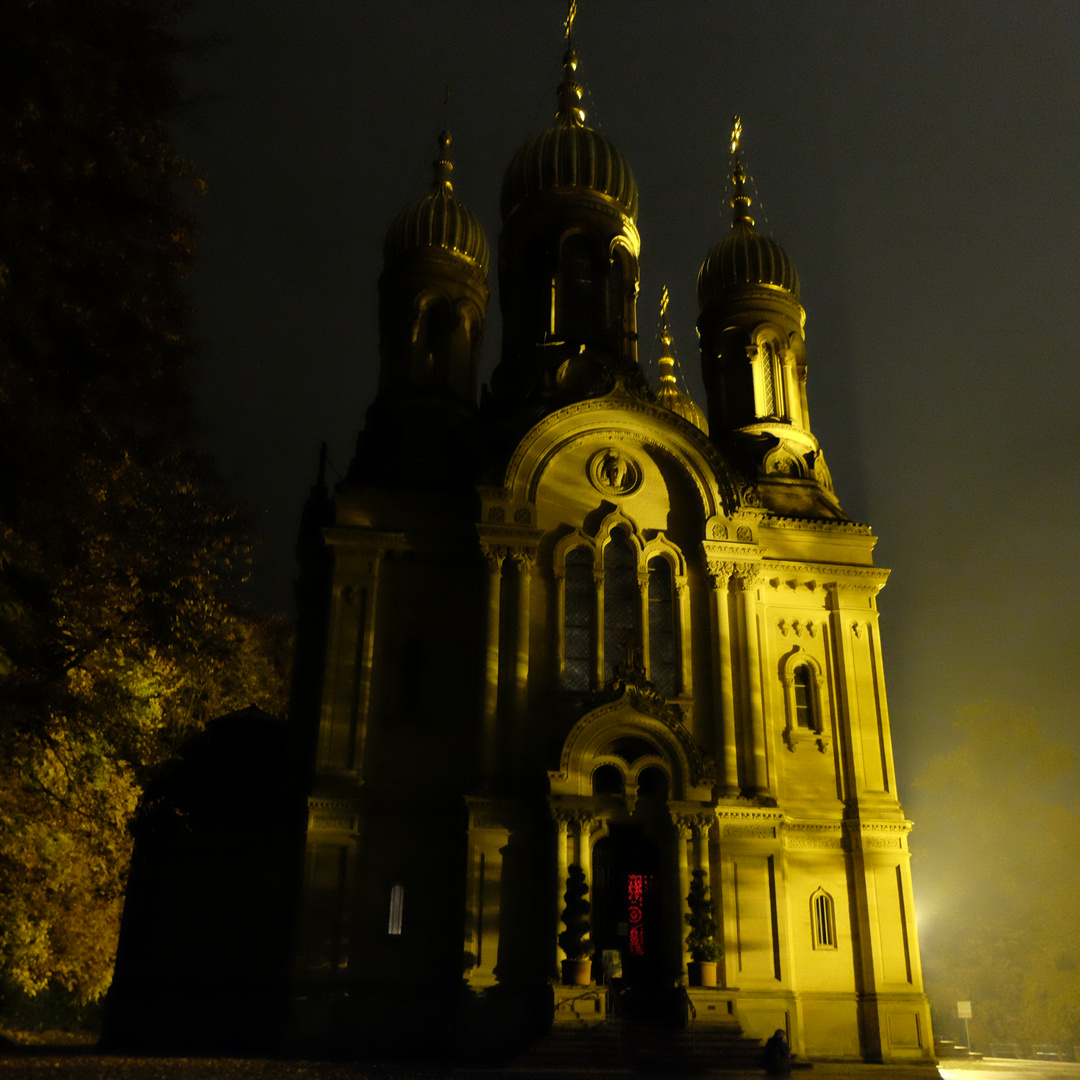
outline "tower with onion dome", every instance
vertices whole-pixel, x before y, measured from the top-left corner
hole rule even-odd
[[[731,143],[734,164],[730,229],[708,254],[698,274],[699,329],[702,369],[707,394],[709,421],[717,442],[756,483],[764,504],[779,515],[806,518],[844,519],[824,457],[810,428],[806,384],[805,312],[799,302],[800,282],[794,263],[781,245],[756,229],[741,154],[742,123],[736,116]]]
[[[353,465],[353,475],[386,479],[409,477],[422,484],[449,477],[446,464],[472,460],[477,410],[477,375],[489,291],[486,283],[489,255],[487,239],[479,220],[453,193],[450,135],[445,129],[441,134],[430,193],[401,210],[386,233],[379,289],[379,387]]]

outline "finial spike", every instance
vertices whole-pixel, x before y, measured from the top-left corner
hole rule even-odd
[[[452,193],[452,178],[453,163],[450,156],[450,147],[452,140],[449,130],[444,128],[438,137],[439,145],[439,153],[433,164],[433,192],[448,195]]]
[[[661,352],[659,362],[661,373],[659,377],[662,385],[665,381],[675,384],[674,369],[674,357],[672,352],[673,338],[669,328],[667,314],[670,298],[668,287],[664,285],[662,291],[660,305],[660,330]]]
[[[569,0],[567,15],[564,22],[566,49],[563,59],[564,77],[558,89],[559,106],[555,117],[565,126],[584,126],[585,113],[581,105],[583,91],[576,78],[576,72],[578,61],[571,35],[577,12],[577,0]]]
[[[730,149],[734,159],[733,176],[734,191],[730,204],[733,209],[732,228],[741,222],[752,228],[755,223],[749,212],[751,201],[745,190],[746,177],[741,161],[740,148],[743,131],[741,117],[737,115],[733,119],[733,126],[730,144]]]

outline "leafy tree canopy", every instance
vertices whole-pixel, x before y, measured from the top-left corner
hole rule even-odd
[[[128,826],[148,776],[210,717],[252,703],[279,713],[284,698],[281,626],[245,611],[238,592],[249,562],[250,534],[242,517],[221,504],[210,471],[189,452],[190,313],[180,283],[191,262],[195,229],[176,198],[180,184],[200,192],[202,183],[171,147],[168,128],[179,102],[172,66],[178,47],[171,8],[154,0],[10,0],[0,10],[0,974],[30,993],[58,984],[85,1001],[99,996],[109,984],[130,849]]]

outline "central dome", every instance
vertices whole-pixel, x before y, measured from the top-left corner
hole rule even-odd
[[[553,191],[579,192],[604,199],[632,221],[636,222],[639,198],[637,185],[628,162],[609,139],[584,123],[584,113],[580,106],[581,89],[574,76],[577,65],[576,55],[571,47],[563,58],[565,78],[559,88],[559,107],[555,124],[532,138],[517,151],[504,177],[501,199],[501,210],[504,221],[526,199],[540,192]]]

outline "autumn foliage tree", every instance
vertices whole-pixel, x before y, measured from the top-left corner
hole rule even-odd
[[[193,357],[188,308],[180,283],[193,258],[194,223],[181,207],[180,189],[199,192],[202,182],[172,148],[168,131],[179,101],[173,66],[178,51],[170,9],[155,0],[8,0],[0,11],[0,976],[31,994],[55,984],[88,1001],[108,988],[130,849],[128,826],[147,778],[208,718],[250,704],[280,712],[284,695],[280,626],[244,611],[239,588],[248,566],[250,536],[242,518],[219,501],[209,470],[190,452],[189,382]]]

